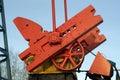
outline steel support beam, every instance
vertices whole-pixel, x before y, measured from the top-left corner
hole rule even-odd
[[[1,58],[0,61],[0,80],[8,80],[12,80],[11,73],[10,63],[9,54],[8,44],[7,35],[6,25],[5,18],[4,7],[3,0],[0,0],[0,10],[1,18],[0,31],[0,32],[4,33],[3,34],[2,38],[3,36],[3,43],[4,47],[3,49],[0,44],[0,57]],[[3,77],[2,76],[2,71],[1,73],[2,68],[5,68],[5,67],[1,67],[1,65],[4,61],[6,65],[6,72],[7,79],[6,79]]]

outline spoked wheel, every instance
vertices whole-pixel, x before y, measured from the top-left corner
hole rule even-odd
[[[68,48],[70,49],[67,49],[62,53],[56,56],[52,59],[53,64],[58,68],[62,70],[73,70],[80,67],[84,59],[84,50],[82,46],[79,42],[77,42],[73,44]]]

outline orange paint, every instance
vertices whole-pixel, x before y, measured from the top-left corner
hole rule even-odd
[[[73,62],[74,58],[71,58],[70,56],[71,63],[72,61],[71,65],[75,65],[74,66],[68,69],[67,69],[63,67],[61,68],[57,65],[56,66],[61,69],[63,70],[72,70],[77,68],[80,67],[84,59],[84,54],[85,56],[88,52],[84,47],[89,48],[87,49],[92,50],[105,41],[105,36],[103,35],[99,35],[99,29],[95,26],[97,26],[103,21],[100,15],[94,15],[95,11],[94,7],[90,5],[91,6],[89,6],[77,14],[57,28],[56,29],[55,31],[51,32],[46,31],[42,31],[42,27],[36,23],[30,20],[20,17],[15,18],[14,21],[14,22],[18,29],[21,33],[25,39],[25,40],[29,41],[29,43],[30,47],[21,53],[20,54],[19,56],[21,60],[26,61],[27,58],[32,55],[34,56],[34,61],[26,66],[27,70],[30,71],[34,70],[36,68],[47,60],[49,59],[56,58],[56,54],[58,56],[60,56],[62,51],[63,54],[66,54],[67,50],[70,54],[72,50],[76,50],[77,47],[73,45],[77,44],[75,43],[79,44],[78,47],[80,47],[82,51],[80,52],[81,56],[77,54],[74,56],[81,57],[82,57],[80,62],[76,63]],[[66,56],[65,58],[67,59]],[[65,61],[64,63],[66,63]],[[64,65],[63,63],[62,65]],[[72,45],[74,46],[71,46]],[[69,49],[66,49],[67,48]],[[79,51],[78,52],[79,54]]]

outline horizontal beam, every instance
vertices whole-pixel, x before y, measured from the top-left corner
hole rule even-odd
[[[4,53],[5,55],[6,53],[6,52],[4,48],[0,47],[0,52]]]
[[[0,64],[6,61],[7,57],[3,58],[5,59],[0,60]]]
[[[6,55],[4,54],[0,54],[0,57],[6,57]]]

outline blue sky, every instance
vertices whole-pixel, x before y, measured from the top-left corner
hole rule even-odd
[[[104,21],[103,23],[99,25],[99,29],[101,30],[101,33],[105,35],[107,39],[107,41],[106,41],[94,50],[92,52],[96,53],[95,54],[99,51],[108,59],[112,60],[115,62],[116,62],[118,68],[120,68],[120,36],[119,38],[120,32],[120,7],[120,0],[67,0],[68,10],[68,17],[69,19],[77,13],[88,6],[88,5],[92,5],[94,6],[96,10],[96,14],[97,14],[101,15]],[[17,29],[13,22],[13,19],[19,16],[27,18],[32,20],[42,25],[43,29],[46,30],[51,31],[52,29],[51,3],[51,0],[4,0],[5,11],[6,19],[7,30],[8,36],[9,48],[15,52],[19,53],[23,51],[27,48],[28,48],[27,41],[24,40],[22,36]],[[64,21],[64,15],[63,10],[64,12],[63,5],[63,0],[55,0],[56,2],[56,13],[57,23],[57,27],[63,23]],[[82,69],[89,69],[90,66],[94,58],[94,56],[90,54],[89,53],[86,57],[84,62],[82,66]],[[83,80],[81,78],[81,75],[83,79],[84,75],[81,73],[79,73],[79,80]],[[11,53],[10,55],[12,55]]]

